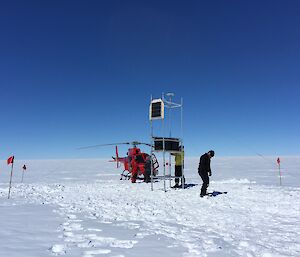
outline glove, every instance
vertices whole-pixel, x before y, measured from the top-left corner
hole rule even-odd
[[[210,177],[212,175],[211,171],[209,171],[208,174]]]

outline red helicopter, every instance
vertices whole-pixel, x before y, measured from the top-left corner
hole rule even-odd
[[[124,178],[130,179],[131,177],[131,182],[134,183],[136,182],[137,178],[143,178],[145,182],[149,182],[151,177],[151,163],[154,177],[158,174],[158,170],[159,164],[156,157],[153,153],[150,155],[146,153],[141,152],[140,148],[137,147],[137,145],[144,145],[152,147],[152,145],[147,143],[143,143],[136,141],[132,142],[128,142],[108,144],[104,144],[84,147],[78,149],[83,149],[106,146],[116,145],[116,157],[112,156],[113,160],[111,161],[117,163],[117,168],[119,168],[119,164],[122,163],[124,167],[120,180]],[[118,150],[118,146],[123,144],[132,145],[133,147],[128,149],[127,156],[125,157],[119,157]],[[123,173],[128,172],[125,174]]]

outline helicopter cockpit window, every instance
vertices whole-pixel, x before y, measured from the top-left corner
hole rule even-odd
[[[144,163],[144,160],[141,154],[139,155],[137,155],[135,156],[137,163]]]

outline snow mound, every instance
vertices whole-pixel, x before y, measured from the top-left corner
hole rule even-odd
[[[57,244],[53,245],[50,249],[50,251],[55,255],[62,255],[66,254],[66,249],[65,245],[60,244]]]

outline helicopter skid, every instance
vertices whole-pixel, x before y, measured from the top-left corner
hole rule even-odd
[[[123,180],[123,178],[129,180],[131,177],[130,173],[124,174],[125,170],[121,173],[121,177],[120,180]]]

